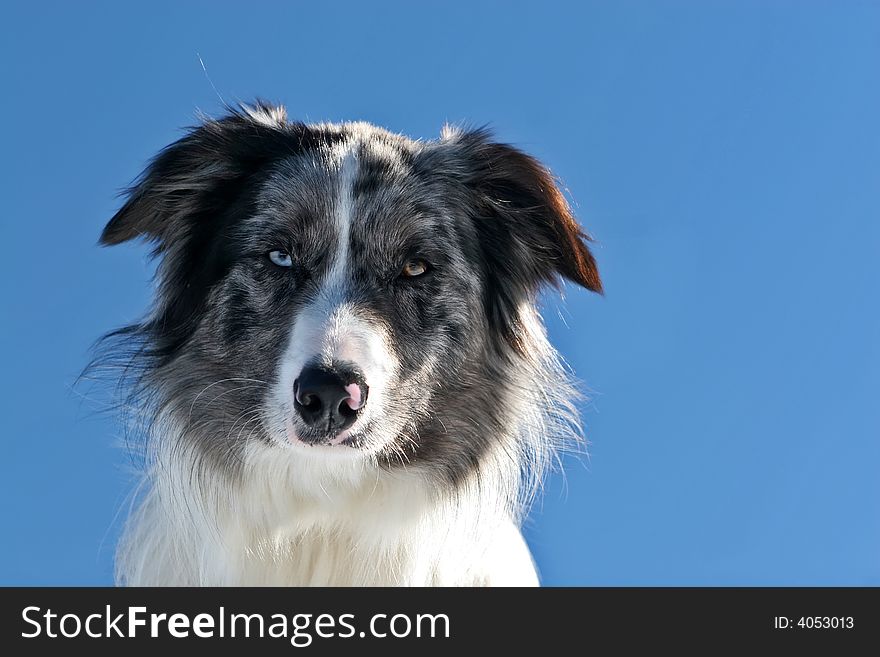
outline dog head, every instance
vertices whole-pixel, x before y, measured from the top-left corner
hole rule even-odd
[[[231,462],[252,444],[330,459],[370,458],[388,463],[433,460],[451,476],[469,466],[517,421],[518,401],[541,381],[529,381],[540,339],[531,327],[539,287],[563,278],[600,293],[601,283],[587,240],[548,171],[533,158],[481,131],[446,131],[438,141],[415,141],[364,123],[308,125],[288,121],[282,108],[259,104],[204,123],[161,152],[140,177],[100,238],[106,246],[141,237],[154,243],[160,259],[158,295],[153,313],[140,327],[151,362],[149,383],[160,391],[161,406],[197,440],[199,450]]]

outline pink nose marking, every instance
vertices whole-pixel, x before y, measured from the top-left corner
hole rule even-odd
[[[359,410],[362,406],[362,394],[360,386],[355,382],[344,387],[345,391],[349,394],[349,398],[346,399],[345,402],[351,410]]]

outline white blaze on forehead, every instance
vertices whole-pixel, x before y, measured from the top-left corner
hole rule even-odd
[[[336,196],[334,204],[333,222],[336,234],[336,252],[333,256],[331,266],[322,285],[322,293],[335,296],[343,294],[349,274],[349,262],[351,231],[351,226],[354,219],[354,195],[353,190],[359,168],[355,146],[344,142],[332,152],[331,161],[337,166],[336,185]]]

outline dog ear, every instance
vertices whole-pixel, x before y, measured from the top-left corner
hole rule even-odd
[[[490,246],[502,247],[499,259],[512,259],[511,265],[532,276],[535,282],[553,282],[558,274],[596,293],[602,293],[602,285],[595,260],[587,244],[591,239],[578,224],[549,170],[533,157],[507,144],[493,142],[485,129],[458,135],[458,140],[468,152],[471,165],[469,183],[477,191],[487,215],[479,218],[478,226]]]
[[[128,191],[126,202],[108,223],[100,238],[101,245],[114,245],[136,238],[157,242],[159,252],[176,236],[186,233],[193,218],[221,209],[239,183],[274,159],[296,150],[297,138],[300,145],[307,130],[303,124],[288,124],[284,108],[259,102],[253,106],[244,106],[219,120],[206,120],[199,126],[190,130],[184,137],[162,150],[152,161]],[[278,138],[279,132],[293,138],[292,142]]]
[[[603,289],[596,262],[588,246],[591,239],[579,225],[550,171],[534,158],[510,145],[494,142],[486,130],[444,134],[444,141],[456,145],[466,164],[459,165],[465,182],[476,196],[474,217],[485,261],[491,319],[499,323],[505,337],[515,346],[519,343],[519,303],[532,298],[543,283],[558,284],[560,276],[601,295]]]

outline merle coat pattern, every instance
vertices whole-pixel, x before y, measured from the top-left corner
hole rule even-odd
[[[588,242],[547,169],[514,147],[495,142],[486,130],[446,130],[438,141],[416,141],[364,123],[306,125],[288,121],[283,109],[260,102],[194,128],[153,160],[101,235],[106,246],[141,237],[154,244],[159,261],[155,306],[143,321],[111,334],[131,357],[134,402],[143,431],[144,479],[117,556],[117,577],[123,584],[376,584],[415,585],[534,584],[538,579],[517,525],[556,448],[577,435],[576,393],[546,337],[536,307],[538,291],[562,277],[598,293],[602,286]],[[296,388],[307,367],[335,368],[340,362],[354,371],[365,398],[350,404],[353,425],[345,429],[307,423]]]

